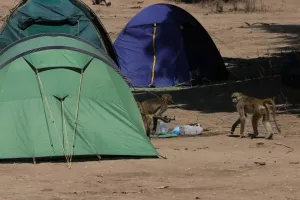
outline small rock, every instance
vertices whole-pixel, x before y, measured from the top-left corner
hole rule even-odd
[[[46,188],[44,189],[43,189],[40,191],[47,192],[52,192],[53,190],[54,189]]]
[[[154,188],[156,189],[164,189],[170,187],[168,186],[161,186],[159,187]]]
[[[199,149],[208,149],[210,147],[198,147],[200,148],[196,148]]]
[[[266,163],[265,162],[257,161],[253,163],[263,166],[261,165],[266,165]]]
[[[142,6],[133,5],[128,7],[131,9],[140,9],[141,7]]]
[[[263,142],[257,142],[256,145],[257,147],[261,147],[265,145],[264,144]]]
[[[185,148],[185,150],[188,150],[188,148]]]
[[[200,197],[195,197],[195,199],[200,199]]]
[[[299,164],[299,162],[291,162],[288,164]]]

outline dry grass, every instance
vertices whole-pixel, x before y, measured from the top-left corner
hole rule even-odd
[[[245,0],[243,1],[244,5],[244,11],[247,12],[265,12],[266,10],[266,8],[263,0]]]
[[[263,0],[172,0],[179,4],[182,3],[187,3],[198,4],[202,6],[203,7],[211,7],[211,11],[221,13],[225,11],[226,11],[225,7],[228,8],[228,11],[243,11],[247,13],[258,12],[266,12],[267,10]]]

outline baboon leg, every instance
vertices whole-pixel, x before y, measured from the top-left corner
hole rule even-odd
[[[252,133],[251,138],[253,138],[257,137],[259,133],[258,130],[258,122],[261,118],[262,117],[259,113],[255,112],[252,117],[252,121],[253,135]]]
[[[94,4],[99,5],[100,4],[100,0],[93,0],[93,5],[96,5]]]
[[[233,125],[232,124],[231,130],[231,134],[233,134],[236,128],[241,122],[240,118],[239,117]]]
[[[231,134],[233,134],[234,133],[236,128],[241,122],[240,118],[239,117],[233,125],[232,124],[231,130]],[[247,115],[245,112],[245,117],[247,117]]]
[[[263,124],[267,132],[265,136],[266,139],[272,139],[273,135],[273,131],[270,123],[270,117],[268,113],[266,113],[265,115],[264,113],[263,120]]]
[[[146,115],[142,114],[142,116],[141,114],[142,118],[145,130],[148,137],[150,138],[150,124],[148,119]]]
[[[243,138],[244,136],[244,131],[246,122],[246,118],[244,108],[244,106],[239,106],[238,105],[237,110],[239,114],[239,119],[241,124],[240,133],[240,138]]]
[[[153,121],[152,132],[153,135],[156,131],[158,118],[155,116],[152,117]]]
[[[240,119],[241,126],[240,131],[240,138],[244,138],[244,133],[246,121],[246,117],[244,116],[243,115]]]

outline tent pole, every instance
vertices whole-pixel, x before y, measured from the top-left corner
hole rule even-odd
[[[156,63],[156,50],[155,45],[156,35],[156,31],[157,27],[156,23],[152,25],[154,26],[153,34],[153,43],[152,41],[153,49],[153,60],[152,71],[151,84],[150,82],[149,87],[152,87],[153,86],[155,71],[154,71]]]
[[[75,147],[77,130],[78,120],[78,115],[80,100],[80,98],[82,86],[83,72],[84,72],[82,68],[81,70],[80,77],[79,87],[78,89],[77,102],[75,116],[74,128],[73,137],[72,154],[70,155],[69,164],[70,162],[69,168],[71,168],[71,164],[73,155],[74,153]],[[88,65],[92,60],[89,63],[88,61],[87,67]]]

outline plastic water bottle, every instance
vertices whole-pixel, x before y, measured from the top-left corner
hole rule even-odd
[[[168,123],[166,123],[160,120],[157,121],[156,134],[164,134],[168,133],[169,129],[168,127]]]
[[[180,133],[180,127],[178,126],[176,126],[172,131],[173,134],[175,134],[179,135]]]
[[[199,135],[203,130],[203,129],[199,124],[194,126],[189,125],[185,125],[180,127],[179,130],[180,128],[180,135]]]

